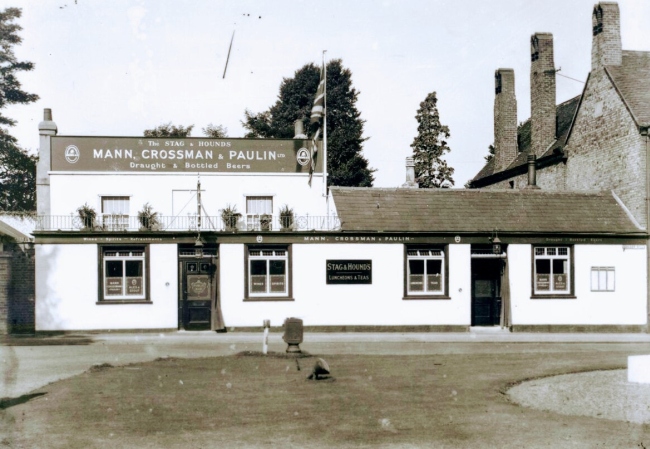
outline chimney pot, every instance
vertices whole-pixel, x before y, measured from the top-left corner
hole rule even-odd
[[[294,122],[294,139],[306,139],[307,137],[305,133],[304,132],[304,127],[303,123],[301,119],[299,119]]]
[[[404,188],[418,188],[419,186],[415,179],[415,163],[413,157],[406,157],[406,182],[401,186]]]

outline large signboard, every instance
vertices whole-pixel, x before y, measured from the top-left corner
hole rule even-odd
[[[372,284],[372,260],[326,260],[326,284]]]
[[[51,163],[51,171],[96,172],[190,172],[249,173],[309,173],[313,158],[315,172],[322,173],[321,141],[317,142],[316,152],[312,151],[312,140],[280,139],[237,139],[114,137],[83,137],[57,136],[52,138]]]

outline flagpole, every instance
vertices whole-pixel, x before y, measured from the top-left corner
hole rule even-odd
[[[324,58],[325,54],[327,50],[323,50],[322,59],[323,68],[324,72],[324,97],[323,120],[323,186],[323,196],[327,199],[327,175],[328,177],[327,168],[327,69],[325,65]]]

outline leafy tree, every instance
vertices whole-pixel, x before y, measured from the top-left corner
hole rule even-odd
[[[454,185],[453,175],[454,169],[448,166],[446,161],[442,157],[451,150],[446,141],[450,136],[449,128],[441,124],[437,106],[436,91],[428,94],[425,100],[421,102],[415,118],[418,122],[418,134],[411,145],[415,164],[415,176],[420,188],[442,188],[449,187]]]
[[[186,127],[181,125],[177,126],[170,123],[163,124],[153,129],[148,129],[144,131],[144,137],[148,137],[165,138],[163,137],[181,138],[190,137],[191,132],[194,126],[195,125],[190,125]]]
[[[202,128],[202,131],[205,136],[212,138],[224,138],[228,137],[227,134],[228,131],[227,128],[221,125],[214,125],[211,123],[204,128]]]
[[[0,113],[0,209],[10,211],[33,211],[36,207],[35,191],[36,157],[29,154],[18,146],[17,140],[9,134],[7,129],[1,126],[15,126],[16,121],[11,119]],[[17,34],[23,29],[13,21],[19,19],[22,13],[20,8],[7,8],[0,12],[0,110],[14,104],[28,104],[37,100],[39,96],[25,92],[21,89],[21,85],[16,76],[17,72],[33,70],[34,64],[30,62],[20,61],[16,58],[13,48],[22,42],[22,38]]]
[[[491,144],[488,149],[488,155],[483,157],[488,164],[494,157],[495,155],[495,147]]]
[[[368,167],[368,161],[362,154],[364,120],[360,118],[360,113],[355,106],[359,93],[352,85],[350,70],[342,67],[342,60],[329,61],[326,67],[327,78],[326,109],[327,125],[328,185],[371,187],[374,180],[373,174],[375,170]],[[296,71],[293,78],[284,78],[280,86],[277,102],[267,110],[256,114],[246,110],[243,125],[249,131],[245,137],[278,138],[292,138],[294,134],[294,122],[298,119],[302,120],[305,129],[309,129],[309,120],[314,98],[320,79],[320,67],[310,63]]]

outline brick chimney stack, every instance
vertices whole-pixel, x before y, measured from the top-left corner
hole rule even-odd
[[[553,44],[553,36],[549,33],[535,33],[531,38],[531,72],[530,76],[531,84],[531,149],[537,157],[541,157],[551,143],[556,140],[556,73],[554,65]]]
[[[622,61],[622,49],[620,29],[620,14],[618,4],[614,2],[600,2],[594,6],[592,17],[593,34],[592,47],[592,71],[608,65],[621,65]]]
[[[494,172],[504,171],[516,158],[518,150],[517,143],[517,104],[515,94],[515,90],[514,69],[502,68],[495,71],[495,91],[494,114],[494,137],[495,159]]]

